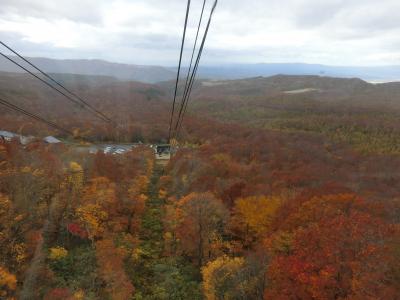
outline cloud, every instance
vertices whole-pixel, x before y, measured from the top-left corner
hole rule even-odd
[[[343,65],[351,64],[368,65],[400,64],[400,19],[397,14],[400,9],[400,1],[396,0],[323,0],[270,0],[266,1],[252,0],[220,0],[210,29],[202,64],[254,62],[301,62]],[[37,56],[49,56],[55,58],[97,58],[120,62],[131,63],[175,65],[178,58],[186,1],[182,0],[72,0],[65,1],[40,0],[3,0],[0,9],[0,37],[6,42],[14,46],[26,55]],[[189,24],[186,57],[190,56],[189,46],[193,43],[202,0],[193,0]],[[213,0],[207,0],[207,16]]]
[[[103,0],[81,0],[55,1],[43,0],[45,1],[35,0],[1,0],[0,14],[9,18],[17,17],[32,18],[37,18],[49,20],[55,20],[64,19],[82,23],[87,23],[96,24],[100,23],[102,19],[101,13],[102,7],[108,2]]]

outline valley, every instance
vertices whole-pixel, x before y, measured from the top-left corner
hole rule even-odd
[[[113,119],[118,119],[118,127],[104,124],[60,98],[24,75],[7,73],[0,76],[0,98],[5,97],[29,110],[35,110],[74,133],[71,137],[1,107],[0,129],[37,138],[24,145],[17,139],[0,141],[0,187],[2,236],[0,256],[9,268],[0,270],[10,280],[2,290],[3,295],[25,299],[214,299],[218,294],[230,299],[310,299],[318,292],[318,299],[334,299],[338,293],[345,299],[361,299],[371,295],[377,299],[396,299],[399,276],[398,232],[400,147],[399,117],[400,111],[400,83],[373,84],[357,79],[344,79],[310,76],[279,76],[218,82],[197,81],[175,154],[168,160],[158,160],[151,146],[167,142],[172,82],[149,84],[86,76],[79,83],[69,76],[59,76],[63,83],[72,87]],[[61,143],[45,143],[40,139],[47,136],[56,137]]]

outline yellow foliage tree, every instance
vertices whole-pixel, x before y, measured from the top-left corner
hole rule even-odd
[[[73,161],[69,163],[69,171],[70,175],[69,176],[69,181],[72,185],[74,189],[78,189],[82,188],[83,184],[83,170],[80,164],[77,163]]]
[[[249,245],[256,240],[262,239],[267,231],[276,212],[283,202],[282,198],[278,197],[255,196],[251,197],[241,198],[235,201],[234,214],[231,223],[231,229],[245,241],[245,245]]]
[[[84,177],[83,168],[77,163],[72,161],[69,165],[68,176],[67,178],[68,188],[71,192],[73,198],[76,198],[81,192],[83,188],[84,182]]]
[[[57,247],[50,248],[49,258],[52,260],[59,260],[66,257],[68,254],[68,252],[65,248],[57,246]]]
[[[112,182],[106,177],[96,177],[90,180],[90,184],[85,187],[83,191],[82,201],[84,204],[76,210],[76,215],[86,228],[89,234],[89,238],[100,237],[106,228],[107,229],[113,231],[120,231],[126,228],[127,221],[125,217],[123,217],[125,210],[124,203],[117,198],[116,191],[116,184]]]
[[[104,222],[107,220],[108,216],[107,212],[103,211],[101,206],[96,204],[87,204],[76,209],[76,214],[80,222],[85,228],[88,233],[89,238],[92,240],[97,237],[100,237],[104,233],[105,229]]]
[[[27,248],[25,244],[23,243],[15,243],[11,248],[13,255],[17,264],[22,265],[25,261],[27,258]]]
[[[85,294],[83,290],[79,290],[77,291],[73,294],[73,298],[71,299],[76,300],[81,300],[85,299]]]
[[[0,193],[0,258],[5,265],[7,261],[7,266],[14,265],[15,264],[20,267],[25,262],[28,255],[27,250],[26,244],[16,239],[13,230],[13,226],[19,222],[23,219],[22,215],[13,216],[13,207],[12,203],[6,195]]]
[[[210,262],[202,268],[203,286],[204,294],[207,300],[228,299],[241,299],[241,289],[238,277],[245,264],[244,258],[231,258],[226,256],[222,256],[213,261]]]
[[[83,170],[81,166],[77,163],[73,161],[71,162],[70,162],[69,166],[71,171],[76,172],[82,172]]]

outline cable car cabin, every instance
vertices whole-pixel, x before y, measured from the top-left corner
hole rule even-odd
[[[161,145],[156,145],[155,147],[155,151],[156,159],[161,159],[166,160],[170,159],[171,155],[171,145],[169,144],[163,144]]]

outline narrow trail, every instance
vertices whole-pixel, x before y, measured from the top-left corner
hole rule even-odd
[[[163,169],[165,165],[165,161],[158,160],[154,167],[152,177],[148,187],[145,211],[141,221],[140,242],[133,263],[127,267],[127,271],[135,288],[133,300],[198,300],[203,299],[201,291],[201,283],[199,279],[199,271],[186,259],[178,255],[165,254],[164,229],[164,224],[163,222],[166,208],[166,204],[165,200],[159,198],[159,180],[163,173]]]
[[[133,270],[133,278],[135,289],[135,299],[157,299],[154,295],[157,285],[155,270],[155,268],[161,261],[163,257],[164,247],[163,231],[164,200],[160,199],[158,194],[159,192],[158,185],[159,179],[162,175],[164,167],[156,162],[154,168],[152,177],[148,189],[148,199],[146,202],[145,212],[142,219],[140,237],[140,243],[138,251],[139,255]]]
[[[151,257],[156,258],[160,258],[162,254],[164,246],[163,243],[163,211],[165,203],[164,200],[159,199],[159,195],[158,182],[162,174],[163,170],[162,166],[156,163],[154,169],[150,184],[148,191],[148,199],[146,203],[146,212],[143,218],[140,236],[142,243],[142,249],[151,254]]]
[[[21,294],[19,295],[19,299],[26,300],[40,299],[38,294],[41,277],[40,279],[41,274],[45,267],[46,256],[44,252],[46,248],[54,242],[58,233],[62,217],[67,205],[65,199],[59,195],[56,195],[53,199],[50,206],[48,220],[46,221],[42,230],[42,238],[37,245],[29,267],[26,272]]]

